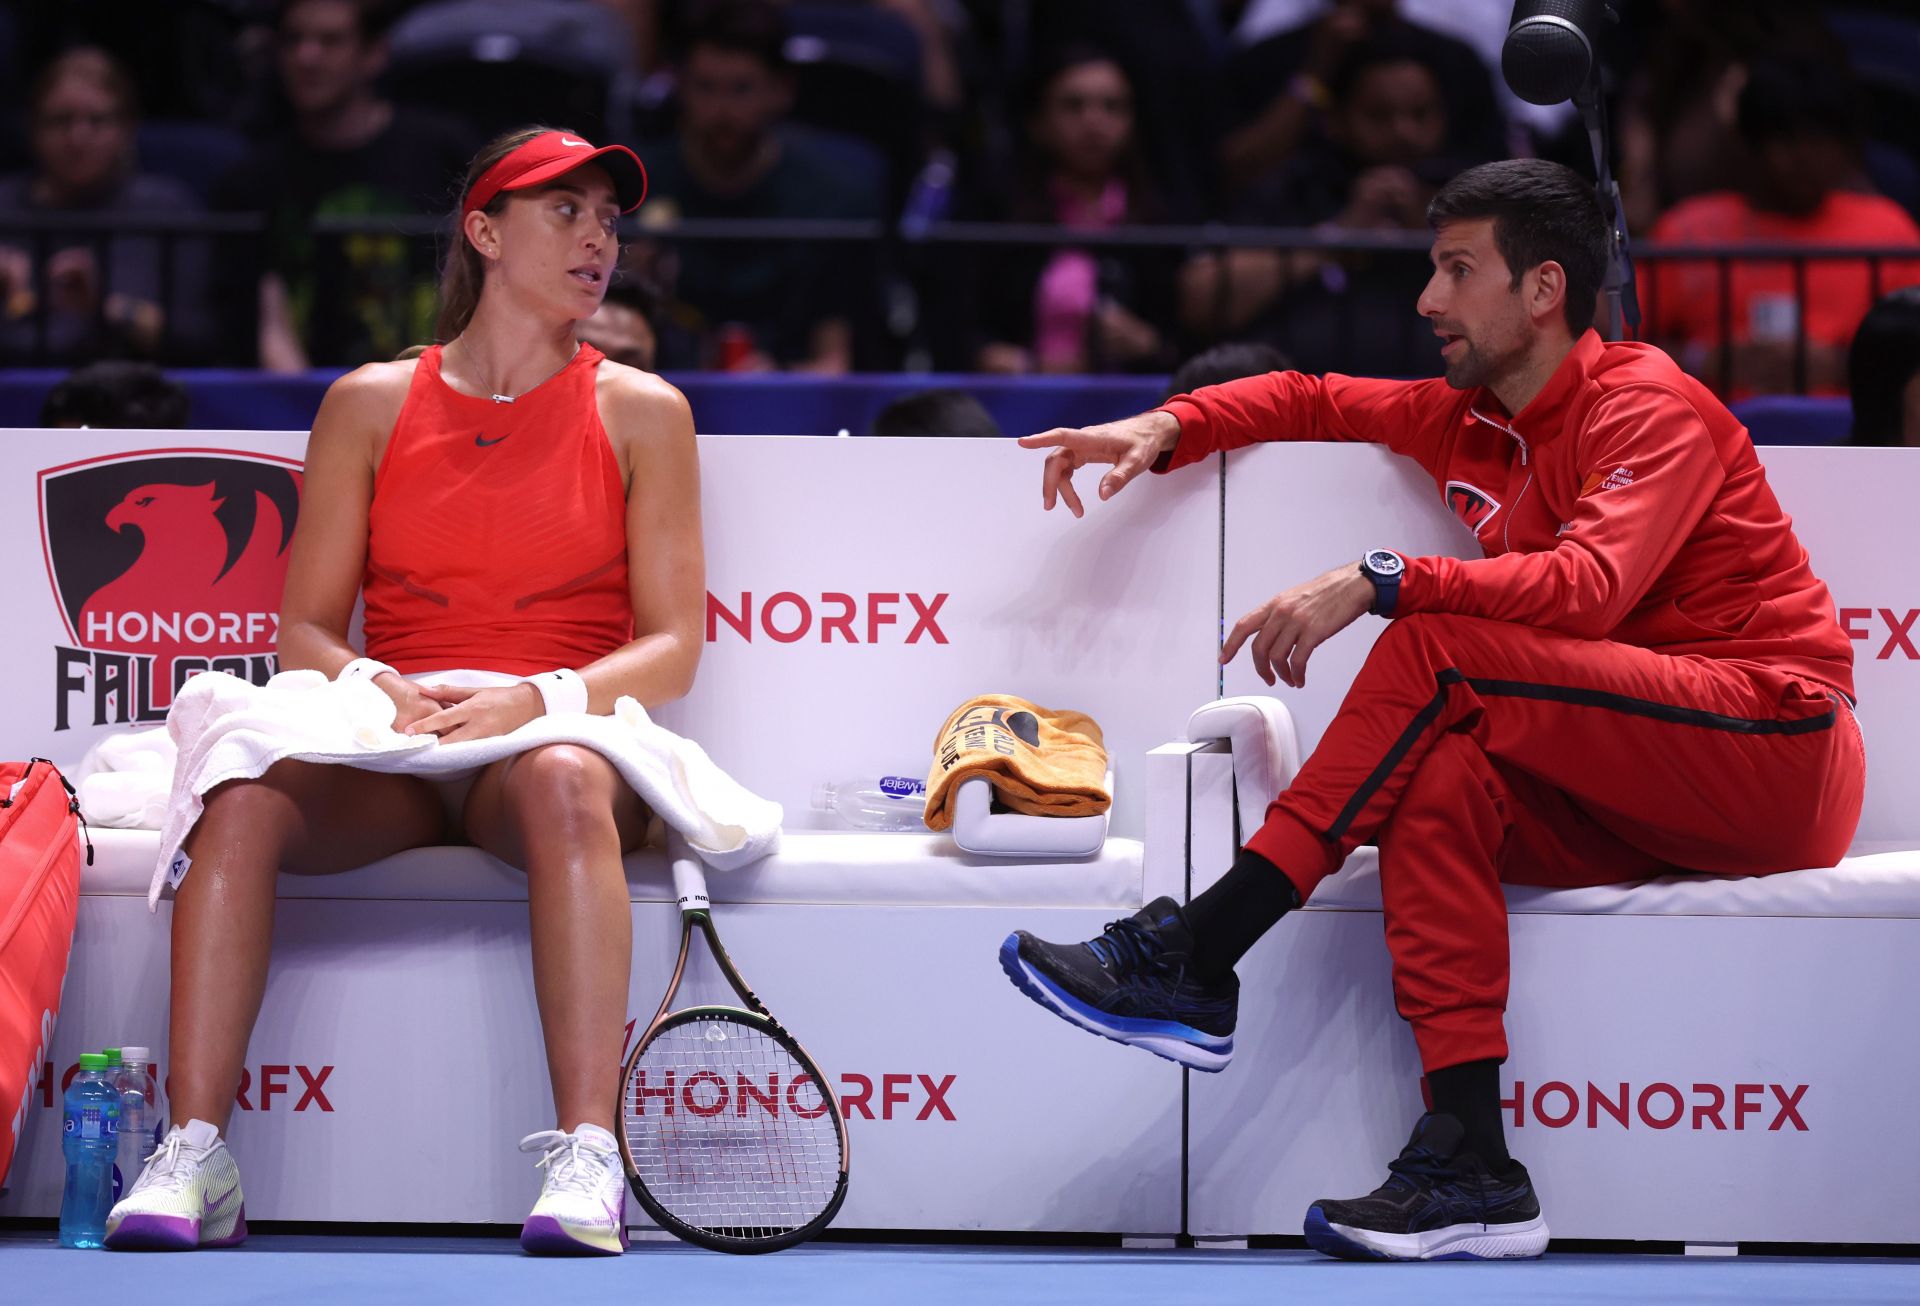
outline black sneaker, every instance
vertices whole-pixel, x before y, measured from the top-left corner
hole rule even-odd
[[[1157,898],[1134,916],[1109,923],[1100,937],[1081,944],[1054,944],[1017,930],[1000,947],[1001,966],[1023,993],[1072,1023],[1113,1040],[1141,1047],[1162,1057],[1202,1071],[1221,1071],[1231,1058],[1239,986],[1235,975],[1213,984],[1204,983],[1187,972],[1192,937],[1180,908],[1170,897]]]
[[[1306,1215],[1304,1230],[1308,1245],[1330,1256],[1356,1260],[1413,1260],[1531,1258],[1543,1254],[1550,1236],[1525,1167],[1515,1160],[1495,1174],[1476,1155],[1460,1150],[1465,1131],[1451,1114],[1430,1113],[1422,1117],[1404,1151],[1391,1163],[1388,1181],[1365,1198],[1315,1201]]]

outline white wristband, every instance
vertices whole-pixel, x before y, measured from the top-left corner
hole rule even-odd
[[[373,680],[377,675],[384,673],[398,674],[393,667],[369,658],[362,657],[354,659],[344,666],[336,677],[336,682],[344,682],[357,679]]]
[[[585,713],[589,711],[589,692],[582,678],[575,671],[562,668],[528,677],[528,683],[533,684],[542,697],[547,715],[566,713]]]

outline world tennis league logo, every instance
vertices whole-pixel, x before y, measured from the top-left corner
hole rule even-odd
[[[302,486],[300,462],[268,455],[210,450],[153,450],[112,455],[42,470],[37,480],[44,561],[68,639],[56,649],[56,731],[79,725],[159,724],[187,676],[216,669],[262,685],[276,670],[277,615]]]

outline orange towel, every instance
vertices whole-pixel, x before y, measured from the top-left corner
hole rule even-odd
[[[925,820],[928,827],[937,831],[952,828],[954,799],[960,782],[980,775],[993,783],[998,801],[1018,813],[1045,816],[1076,817],[1104,814],[1112,802],[1105,784],[1107,761],[1101,729],[1088,715],[1072,711],[1052,711],[1011,695],[987,694],[968,700],[949,717],[936,736]]]

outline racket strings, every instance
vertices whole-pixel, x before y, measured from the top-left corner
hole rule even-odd
[[[637,1175],[658,1206],[690,1227],[744,1238],[769,1237],[807,1225],[826,1210],[839,1186],[842,1163],[841,1139],[830,1102],[805,1065],[765,1029],[729,1017],[696,1019],[664,1030],[642,1051],[623,1090],[623,1128]]]

